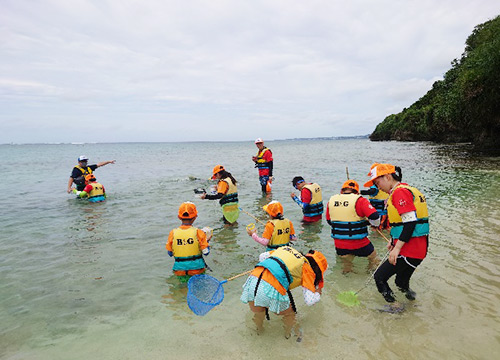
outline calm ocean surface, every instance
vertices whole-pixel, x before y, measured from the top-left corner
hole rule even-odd
[[[463,146],[434,145],[426,143],[373,142],[362,140],[273,141],[265,144],[273,150],[275,161],[275,180],[271,197],[262,196],[251,157],[257,152],[253,142],[215,143],[160,143],[49,145],[0,145],[1,187],[4,191],[0,204],[0,359],[413,359],[489,359],[500,353],[500,158],[477,158],[468,154]],[[225,301],[202,318],[194,315],[186,305],[186,288],[171,274],[173,260],[167,256],[165,245],[169,231],[178,225],[177,210],[180,203],[189,199],[197,204],[199,215],[194,226],[214,228],[211,254],[205,259],[214,272],[208,274],[221,280],[251,269],[264,249],[247,236],[245,226],[254,220],[242,212],[237,226],[224,228],[218,202],[196,199],[192,189],[213,185],[208,179],[215,164],[222,164],[237,178],[241,208],[263,220],[267,219],[261,207],[272,199],[281,201],[299,236],[296,246],[302,252],[312,248],[324,252],[330,264],[322,301],[311,308],[304,304],[300,290],[294,290],[304,341],[284,340],[280,318],[271,314],[271,321],[265,323],[265,336],[255,335],[248,306],[238,301],[245,276],[225,284]],[[339,189],[346,178],[346,165],[352,178],[363,184],[370,166],[375,161],[392,163],[403,168],[403,180],[419,188],[428,198],[431,223],[430,253],[412,277],[412,287],[417,293],[417,301],[410,303],[397,293],[407,309],[398,315],[378,312],[385,303],[372,282],[359,293],[360,306],[348,308],[335,301],[338,292],[361,289],[367,281],[366,259],[355,259],[355,274],[341,275],[327,223],[303,227],[300,208],[290,198],[292,177],[299,175],[322,186],[325,201]],[[90,164],[115,159],[117,163],[97,169],[96,178],[107,188],[108,201],[100,205],[78,200],[65,192],[68,178],[78,156],[83,154],[90,157]],[[385,256],[385,241],[375,232],[370,236],[380,255]]]

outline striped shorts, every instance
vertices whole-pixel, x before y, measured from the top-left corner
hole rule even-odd
[[[254,276],[249,276],[249,277],[243,286],[243,291],[240,300],[245,304],[253,300],[255,306],[266,307],[268,310],[277,314],[289,308],[290,306],[290,300],[288,294],[282,295],[272,286],[264,280],[260,281],[256,296],[254,296],[255,288],[257,284],[258,278]]]

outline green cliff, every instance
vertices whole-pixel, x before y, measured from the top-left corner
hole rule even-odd
[[[492,20],[476,26],[473,32],[466,41],[465,51],[459,60],[455,59],[452,63],[452,68],[446,72],[443,79],[434,83],[431,90],[408,108],[397,114],[388,115],[376,128],[369,138],[374,141],[386,140],[450,142],[471,142],[478,148],[500,150],[500,15]]]

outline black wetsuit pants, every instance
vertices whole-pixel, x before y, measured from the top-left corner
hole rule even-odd
[[[410,279],[417,266],[422,262],[422,259],[418,259],[399,256],[395,265],[390,264],[387,259],[377,270],[374,275],[375,282],[378,290],[381,294],[391,294],[392,291],[387,282],[389,278],[396,274],[395,283],[399,290],[405,292],[410,290],[409,285]]]

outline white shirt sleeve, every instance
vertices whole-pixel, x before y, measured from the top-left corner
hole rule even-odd
[[[271,256],[270,252],[264,252],[259,255],[259,262],[261,262],[265,260]]]
[[[416,211],[412,211],[410,212],[409,212],[401,214],[402,221],[403,223],[417,221]]]
[[[313,292],[308,289],[304,287],[302,287],[303,291],[303,295],[306,305],[311,306],[318,302],[319,302],[321,295],[317,292]]]
[[[380,224],[380,217],[375,220],[369,219],[368,220],[370,224],[371,225],[375,227],[378,227]]]

